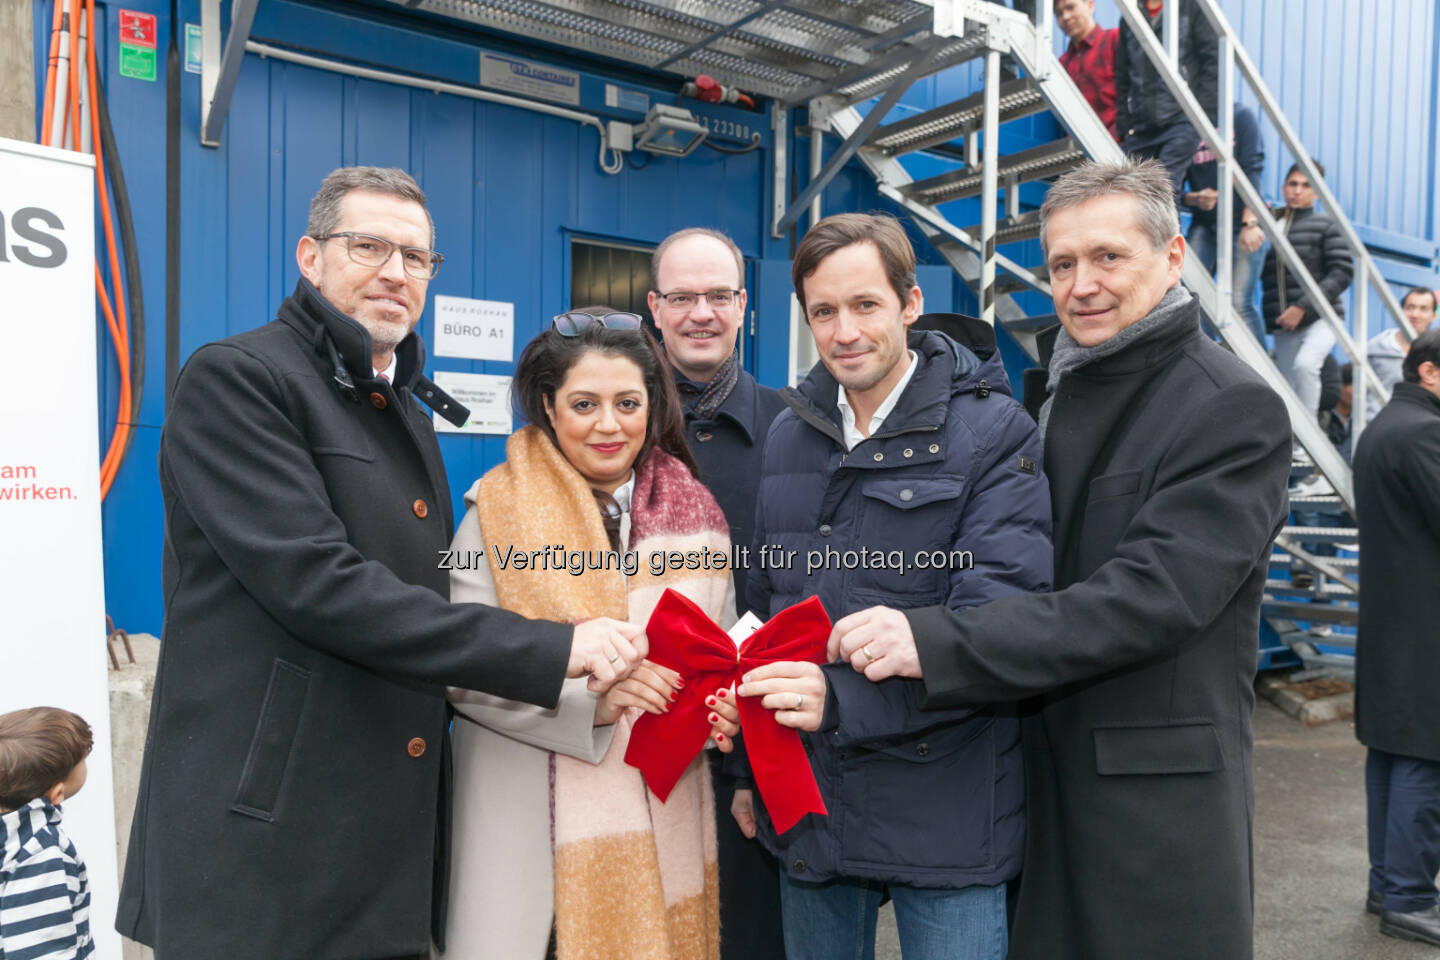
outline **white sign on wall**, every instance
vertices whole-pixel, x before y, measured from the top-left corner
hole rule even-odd
[[[437,294],[435,298],[435,355],[484,360],[513,361],[514,303],[480,300]]]
[[[118,891],[102,566],[93,237],[94,170],[91,156],[0,138],[0,286],[6,306],[0,312],[0,338],[14,362],[7,364],[6,401],[0,405],[0,601],[6,624],[0,646],[0,713],[33,706],[56,706],[80,714],[94,730],[94,749],[88,760],[88,781],[80,793],[63,804],[64,827],[87,865],[92,897],[90,923],[98,960],[120,960],[122,943],[113,927]]]
[[[451,371],[435,371],[433,377],[435,384],[470,409],[470,417],[464,426],[458,428],[437,414],[433,418],[437,432],[508,435],[513,431],[509,394],[512,378],[508,376],[463,373]]]

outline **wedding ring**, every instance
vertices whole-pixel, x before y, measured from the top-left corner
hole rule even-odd
[[[614,664],[621,660],[621,656],[620,656],[617,651],[614,655],[608,658],[609,663]]]
[[[793,710],[798,711],[802,709],[804,703],[804,699],[803,695],[797,694],[797,701],[793,709]]]
[[[879,658],[873,655],[868,649],[868,643],[862,646],[861,651],[866,657],[868,662],[873,663]]]

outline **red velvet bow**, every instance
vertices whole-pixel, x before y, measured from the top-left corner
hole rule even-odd
[[[646,627],[650,659],[679,672],[684,682],[668,715],[642,714],[633,729],[625,759],[641,771],[650,789],[664,802],[682,774],[703,747],[711,729],[705,699],[719,689],[738,682],[745,673],[764,664],[783,661],[823,663],[831,624],[819,599],[813,596],[778,613],[743,642],[737,655],[734,641],[689,599],[666,588]],[[747,754],[755,781],[777,832],[787,831],[807,813],[827,814],[798,732],[779,724],[758,698],[737,698]]]

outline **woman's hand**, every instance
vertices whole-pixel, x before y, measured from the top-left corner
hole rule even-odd
[[[734,738],[740,730],[738,705],[736,704],[733,692],[728,688],[722,688],[706,698],[705,703],[711,710],[707,718],[711,724],[711,738],[722,753],[731,753],[734,748]]]
[[[737,693],[743,697],[762,696],[761,705],[775,712],[775,720],[783,726],[812,732],[818,729],[822,721],[827,692],[827,683],[819,665],[807,662],[774,662],[757,668],[746,675]]]
[[[598,699],[595,714],[595,726],[612,725],[626,708],[636,707],[653,714],[669,713],[671,702],[677,698],[676,691],[684,684],[678,672],[648,660],[643,660],[629,677],[617,683]]]

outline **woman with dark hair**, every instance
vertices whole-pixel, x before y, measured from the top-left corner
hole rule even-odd
[[[713,960],[718,957],[718,895],[713,799],[706,763],[694,762],[664,803],[649,792],[638,770],[623,763],[632,724],[641,712],[665,713],[681,680],[674,670],[646,661],[626,680],[598,698],[582,681],[566,681],[554,710],[452,688],[455,796],[446,953],[467,960],[634,960]],[[507,440],[506,460],[479,479],[464,496],[468,510],[452,545],[451,598],[568,622],[606,615],[644,625],[665,587],[687,595],[718,622],[734,604],[727,570],[656,569],[650,559],[672,551],[729,550],[727,522],[709,491],[697,480],[672,379],[639,316],[593,307],[564,314],[523,349],[511,387],[516,411],[530,422]],[[714,743],[727,752],[738,726],[731,693],[714,692]]]

